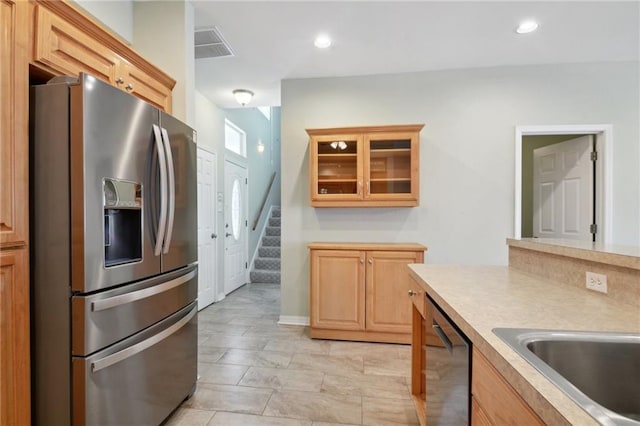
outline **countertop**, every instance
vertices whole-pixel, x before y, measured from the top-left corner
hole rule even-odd
[[[598,423],[567,396],[492,332],[492,328],[501,327],[629,332],[640,333],[640,312],[636,307],[612,300],[605,295],[547,281],[536,276],[505,266],[469,266],[413,264],[408,267],[413,277],[451,318],[532,408],[548,424],[598,425]]]
[[[511,247],[516,247],[585,260],[613,265],[638,270],[640,270],[640,247],[634,246],[612,245],[595,242],[582,241],[565,239],[529,238],[515,239],[507,238],[507,244]]]

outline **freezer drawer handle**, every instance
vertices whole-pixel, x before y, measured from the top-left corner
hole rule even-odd
[[[163,253],[168,254],[172,238],[172,233],[174,225],[175,207],[175,175],[172,152],[168,133],[165,128],[161,128],[161,132],[165,147],[168,172],[168,187],[169,193],[168,202],[169,200],[168,215],[167,228],[164,245]]]
[[[197,313],[197,308],[195,308],[186,316],[179,321],[163,331],[141,342],[91,363],[91,368],[94,373],[111,366],[135,355],[159,343],[176,332],[189,322]]]
[[[166,195],[167,181],[167,169],[165,155],[165,151],[159,126],[153,124],[153,130],[158,158],[158,162],[160,174],[160,215],[158,223],[158,228],[157,237],[154,249],[154,256],[160,256],[163,242],[165,237],[167,214],[167,199]]]
[[[182,276],[162,284],[146,288],[129,293],[98,300],[91,303],[91,310],[95,312],[104,310],[119,306],[152,296],[167,291],[180,285],[192,279],[196,274],[196,270],[193,270]]]

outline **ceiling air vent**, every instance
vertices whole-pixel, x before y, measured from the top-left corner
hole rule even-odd
[[[195,49],[195,59],[218,57],[233,56],[233,53],[230,47],[217,28],[212,29],[198,30],[194,33]]]

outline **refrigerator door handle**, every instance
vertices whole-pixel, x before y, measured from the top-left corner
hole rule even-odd
[[[160,173],[160,215],[158,225],[157,237],[154,249],[154,255],[158,257],[161,253],[162,245],[165,238],[166,223],[167,217],[167,200],[166,196],[167,180],[167,174],[165,150],[159,126],[153,123],[153,130],[157,153]]]
[[[183,327],[194,317],[197,312],[197,308],[195,308],[186,316],[177,322],[161,332],[149,338],[127,348],[102,358],[91,363],[91,371],[94,373],[109,367],[135,355],[159,343],[170,336],[175,333]]]
[[[159,285],[146,288],[132,292],[95,301],[91,303],[91,311],[96,312],[105,310],[150,297],[179,286],[195,277],[197,270],[193,270],[184,275]]]
[[[172,152],[168,133],[165,128],[161,128],[162,135],[166,152],[166,158],[168,169],[168,180],[169,198],[168,196],[169,203],[167,227],[163,253],[168,254],[172,238],[172,233],[174,224],[175,208],[175,175]]]

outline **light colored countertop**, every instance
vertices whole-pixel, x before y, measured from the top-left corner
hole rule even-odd
[[[511,247],[516,247],[548,253],[619,266],[633,269],[640,270],[640,247],[634,246],[610,245],[600,243],[565,239],[528,238],[516,239],[507,238],[507,244]]]
[[[541,418],[548,424],[594,425],[599,424],[567,396],[492,332],[492,328],[501,327],[628,332],[640,333],[640,313],[636,307],[618,302],[594,292],[557,284],[506,266],[469,266],[413,264],[409,266],[411,274],[415,279],[460,328]]]

